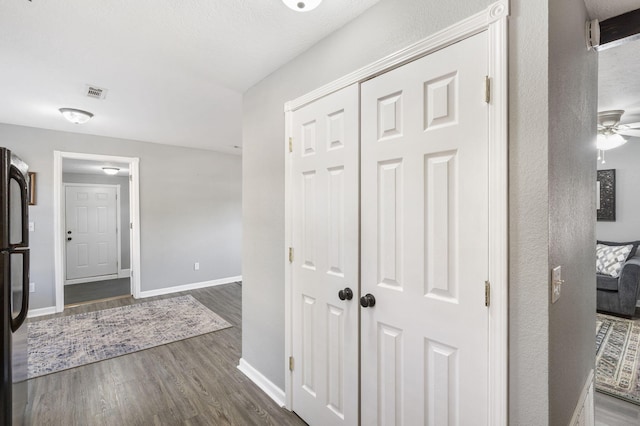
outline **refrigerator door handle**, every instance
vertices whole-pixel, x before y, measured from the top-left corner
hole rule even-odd
[[[16,244],[10,244],[10,248],[24,247],[28,247],[28,223],[27,223],[29,199],[27,177],[15,166],[11,164],[10,171],[10,178],[15,179],[18,183],[20,187],[21,199],[22,226],[21,235],[21,241]]]
[[[22,268],[23,266],[22,285],[22,294],[21,309],[17,317],[11,319],[11,330],[14,332],[22,325],[26,318],[28,313],[29,298],[30,266],[30,249],[25,249],[23,250],[19,250],[11,251],[10,254],[19,255],[23,255]]]

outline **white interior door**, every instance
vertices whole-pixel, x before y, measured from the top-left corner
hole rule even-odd
[[[362,425],[486,425],[488,409],[488,309],[485,305],[485,282],[488,278],[488,161],[487,108],[484,83],[487,72],[487,35],[481,33],[363,83],[361,103],[362,125],[361,292],[375,296],[376,304],[361,310],[361,359]]]
[[[358,288],[359,284],[358,265],[359,148],[358,85],[353,85],[293,112],[292,193],[292,239],[294,251],[292,269],[292,341],[294,362],[293,377],[293,411],[309,423],[315,425],[358,425]],[[346,287],[351,289],[354,297],[341,300],[339,292],[344,296]]]
[[[118,274],[117,249],[117,202],[116,198],[117,190],[115,186],[80,186],[66,185],[65,190],[65,198],[66,208],[65,212],[66,264],[66,279],[70,280]]]

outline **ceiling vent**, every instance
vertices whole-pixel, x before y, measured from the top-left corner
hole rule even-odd
[[[102,88],[92,85],[86,85],[86,96],[91,98],[98,99],[105,99],[107,91],[107,89]]]

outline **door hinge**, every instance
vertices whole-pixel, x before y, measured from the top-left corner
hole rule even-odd
[[[129,180],[132,181],[133,179],[132,180],[132,175],[129,175]]]
[[[291,355],[289,358],[289,370],[292,371],[294,370],[294,359]]]
[[[293,261],[293,248],[291,247],[289,247],[289,262],[292,263]]]
[[[292,153],[293,151],[293,138],[291,137],[289,137],[289,152]]]
[[[491,296],[490,291],[491,293],[490,281],[486,280],[488,281],[485,281],[485,306],[488,307],[490,306],[490,298]]]
[[[133,229],[133,223],[130,223],[130,229]]]
[[[490,103],[491,99],[491,81],[489,76],[485,76],[485,103]]]

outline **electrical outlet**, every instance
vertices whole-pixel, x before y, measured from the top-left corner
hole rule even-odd
[[[29,222],[28,226],[28,230],[31,232],[34,232],[35,230],[35,223],[33,222]]]
[[[199,270],[199,262],[195,262],[194,265],[194,269],[195,271]]]
[[[553,268],[552,272],[551,281],[551,302],[555,304],[560,297],[561,293],[562,285],[565,282],[562,279],[562,273],[561,266],[556,266],[558,267]]]
[[[33,282],[29,284],[29,292],[31,293],[35,292],[35,282],[34,284]]]

